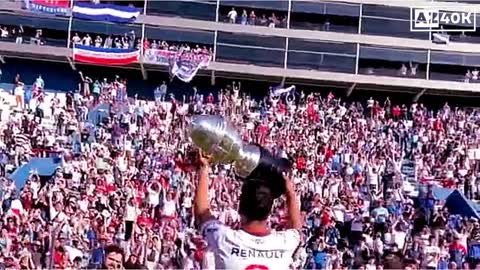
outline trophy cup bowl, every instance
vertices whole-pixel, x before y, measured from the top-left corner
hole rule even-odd
[[[232,163],[238,159],[242,149],[242,142],[235,129],[221,116],[205,115],[198,115],[193,117],[189,132],[191,139],[195,145],[205,152],[212,155],[211,163]]]
[[[251,173],[255,170],[259,163],[261,158],[261,148],[256,145],[248,144],[242,148],[237,160],[234,162],[235,172],[237,176],[243,179],[247,179]]]
[[[189,134],[194,144],[205,152],[212,155],[211,163],[224,164],[233,163],[236,175],[244,181],[260,181],[267,184],[271,189],[274,197],[280,197],[285,191],[285,181],[282,174],[290,169],[291,165],[287,159],[283,158],[275,157],[271,152],[259,145],[253,144],[248,144],[244,146],[236,130],[221,116],[205,115],[199,115],[193,117],[189,130]]]

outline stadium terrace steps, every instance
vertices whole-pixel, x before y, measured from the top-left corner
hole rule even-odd
[[[15,96],[10,94],[12,92],[8,89],[13,89],[13,85],[9,84],[0,84],[0,98],[1,118],[1,122],[7,121],[12,116],[18,116],[19,114],[23,114],[24,110],[16,106]],[[61,104],[65,104],[66,97],[66,93],[59,92],[52,90],[45,90],[45,103],[50,105],[55,95],[59,98]],[[51,110],[47,109],[44,113],[44,117],[42,122],[42,126],[49,128],[54,126],[54,120],[51,114]],[[30,108],[34,109],[36,105],[36,101],[32,100],[30,104]]]

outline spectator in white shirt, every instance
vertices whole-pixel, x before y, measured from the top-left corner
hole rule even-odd
[[[237,10],[236,12],[235,8],[231,8],[233,9],[227,14],[228,20],[229,18],[229,23],[235,24],[236,23],[236,19],[238,15]]]
[[[400,73],[402,76],[406,76],[408,71],[408,70],[405,64],[402,64],[401,68],[400,69]]]
[[[479,76],[479,70],[478,70],[475,68],[472,72],[472,79],[474,80],[478,80]]]
[[[73,37],[72,38],[72,43],[75,44],[81,44],[82,40],[79,36],[78,33],[75,33]]]
[[[160,197],[159,199],[160,191],[160,187],[158,182],[154,182],[150,184],[147,190],[148,192],[148,197],[149,205],[154,208],[155,207],[160,204],[159,203]]]
[[[1,32],[0,36],[3,38],[5,38],[9,36],[9,33],[6,27],[2,27],[4,28],[0,28],[0,32]]]
[[[166,195],[166,196],[163,203],[163,213],[162,211],[163,216],[167,217],[168,218],[175,217],[176,215],[176,203],[172,195],[172,193],[168,192]]]
[[[133,226],[136,220],[137,220],[137,216],[139,215],[139,211],[135,204],[134,198],[130,198],[127,204],[125,211],[125,241],[127,241],[131,238],[133,230]]]
[[[92,44],[92,40],[90,36],[89,35],[88,33],[83,39],[82,41],[83,45],[87,46],[91,46]]]
[[[415,63],[414,65],[414,63],[410,61],[409,65],[410,67],[410,75],[412,76],[416,76],[417,74],[418,66],[419,65]]]

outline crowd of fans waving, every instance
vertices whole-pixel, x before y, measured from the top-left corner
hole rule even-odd
[[[206,54],[204,55],[212,54],[212,48],[207,48],[206,46],[194,45],[190,45],[186,43],[177,44],[173,42],[170,42],[145,38],[142,45],[141,39],[136,37],[135,32],[131,31],[132,32],[126,33],[122,36],[109,35],[102,38],[102,35],[96,35],[94,38],[88,34],[82,35],[75,32],[71,40],[72,44],[76,44],[88,46],[93,46],[99,48],[107,48],[130,49],[134,48],[139,49],[143,48],[144,51],[151,49],[160,50],[191,52],[197,54]]]
[[[431,185],[456,187],[469,198],[478,198],[480,193],[479,162],[469,151],[479,147],[479,113],[472,109],[451,108],[447,104],[438,111],[429,110],[423,104],[397,105],[391,100],[345,103],[331,93],[327,96],[300,92],[277,96],[270,94],[260,101],[249,97],[239,83],[233,83],[218,93],[202,94],[194,88],[190,96],[176,97],[165,82],[156,89],[154,102],[126,97],[127,81],[117,77],[113,79],[89,78],[81,75],[82,81],[77,91],[66,94],[65,100],[55,96],[47,103],[42,93],[43,79],[34,83],[35,94],[15,90],[16,100],[9,117],[2,117],[1,134],[2,215],[0,241],[0,265],[6,269],[84,269],[88,268],[163,269],[214,269],[214,256],[196,229],[192,211],[197,171],[191,166],[191,144],[186,130],[193,114],[216,114],[225,116],[236,126],[244,141],[255,142],[292,159],[294,166],[290,176],[295,185],[303,217],[303,240],[293,259],[292,269],[435,269],[476,268],[476,258],[468,251],[480,238],[479,220],[452,215],[432,196]],[[222,222],[235,228],[241,220],[237,211],[240,186],[230,165],[213,165],[209,193],[213,214]],[[38,156],[50,156],[61,160],[62,164],[51,177],[42,176],[35,170],[31,171],[24,186],[16,186],[10,177],[11,170]],[[427,185],[422,204],[403,188],[405,184],[400,168],[404,159],[415,161],[417,183]],[[282,229],[286,225],[285,200],[281,198],[275,203],[270,223],[272,229]],[[110,104],[105,112],[93,114],[98,104]],[[17,138],[27,135],[29,146],[19,145]],[[18,88],[23,85],[18,77]]]

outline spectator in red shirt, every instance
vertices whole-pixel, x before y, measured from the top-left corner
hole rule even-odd
[[[399,120],[401,114],[401,110],[399,106],[397,105],[395,105],[392,109],[392,114],[395,121]]]
[[[305,172],[305,168],[306,164],[304,156],[300,155],[299,157],[298,155],[296,162],[296,166],[298,170],[303,172],[304,170]]]

